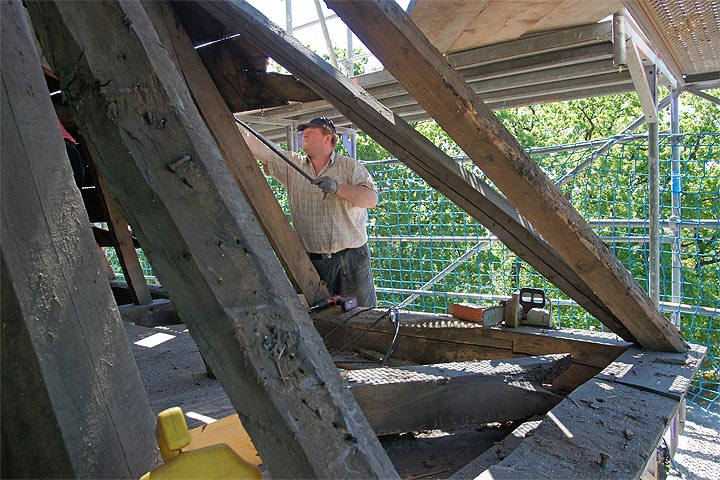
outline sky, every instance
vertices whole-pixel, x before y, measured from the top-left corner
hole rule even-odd
[[[292,8],[293,35],[304,45],[308,46],[320,55],[327,54],[328,51],[320,25],[318,24],[302,28],[298,28],[305,24],[318,21],[318,16],[315,0],[245,0],[266,16],[274,23],[286,30],[286,5],[289,1]],[[347,49],[347,28],[339,18],[326,20],[330,38],[336,48]],[[353,34],[352,46],[354,51],[361,47],[364,51],[368,51]],[[335,14],[320,0],[320,5],[326,17]],[[368,71],[381,68],[379,63],[373,59],[367,67]],[[399,5],[406,9],[411,0],[396,0]]]

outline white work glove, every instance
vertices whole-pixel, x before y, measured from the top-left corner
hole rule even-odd
[[[336,194],[338,190],[338,184],[337,180],[329,176],[323,176],[319,177],[312,181],[312,184],[316,185],[322,190],[325,195],[332,194]]]

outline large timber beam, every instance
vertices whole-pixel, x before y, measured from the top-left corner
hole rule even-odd
[[[196,108],[184,82],[155,31],[140,2],[37,2],[26,2],[43,52],[60,79],[81,130],[85,133],[109,191],[123,209],[164,287],[168,290],[202,354],[222,384],[274,478],[397,478],[397,474],[342,380],[274,254],[240,188],[236,184],[213,137]]]
[[[238,112],[254,109],[265,109],[294,102],[306,102],[320,99],[317,95],[291,75],[286,75],[267,71],[267,58],[257,47],[238,38],[227,38],[223,41],[214,41],[227,37],[229,32],[217,21],[206,15],[197,15],[198,7],[192,2],[174,2],[174,7],[182,19],[191,18],[192,22],[185,22],[187,33],[193,43],[197,47],[197,52],[231,111]]]
[[[389,321],[382,321],[377,310],[343,313],[337,308],[312,313],[312,317],[330,352],[344,351],[353,352],[379,360],[392,348],[389,362],[420,364],[427,364],[481,360],[494,360],[520,356],[568,353],[572,355],[572,366],[553,380],[553,387],[569,393],[604,368],[634,344],[618,340],[614,334],[603,332],[593,332],[570,329],[552,330],[529,327],[484,329],[455,319],[447,315],[401,312],[399,329]],[[342,365],[344,360],[338,356],[337,364]]]
[[[377,368],[347,371],[346,375],[352,392],[377,435],[393,434],[433,429],[449,429],[465,426],[518,420],[534,415],[543,415],[564,398],[541,387],[543,383],[551,383],[552,379],[570,366],[572,359],[570,354],[563,354],[492,361],[461,362],[393,368]]]
[[[640,478],[654,451],[662,441],[663,435],[676,415],[694,374],[702,362],[707,348],[692,344],[687,352],[680,353],[648,352],[636,347],[630,349],[592,379],[573,392],[546,415],[533,434],[524,438],[512,453],[478,477],[484,480],[511,480],[546,478],[610,478],[615,479]]]
[[[168,2],[147,2],[146,8],[162,42],[169,51],[173,60],[187,83],[196,105],[221,149],[226,162],[254,212],[291,281],[298,291],[302,293],[309,305],[314,305],[329,296],[329,292],[319,276],[283,211],[237,127],[234,118],[222,96],[193,47],[191,42]]]
[[[1,201],[0,284],[2,317],[1,328],[1,478],[137,478],[152,468],[157,451],[153,431],[154,419],[108,284],[67,156],[22,2],[0,2],[2,103],[0,180]]]
[[[326,99],[385,148],[394,154],[430,184],[483,224],[507,246],[617,334],[628,340],[633,340],[632,334],[610,314],[580,276],[565,263],[506,199],[452,159],[400,118],[381,105],[349,79],[330,67],[323,59],[311,52],[270,22],[262,15],[246,3],[214,2],[200,2],[200,6],[224,24],[233,27],[250,41],[263,46],[274,59]]]
[[[325,0],[329,7],[333,9],[386,67],[405,87],[532,224],[552,247],[597,295],[603,303],[643,346],[651,350],[670,351],[683,351],[687,348],[678,329],[662,316],[644,291],[535,162],[528,156],[516,140],[477,96],[394,1],[375,0],[360,3]]]

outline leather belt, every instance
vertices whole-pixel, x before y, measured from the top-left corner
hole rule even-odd
[[[344,249],[334,253],[317,253],[307,252],[308,257],[312,260],[324,260],[339,256],[345,253],[352,251],[357,250],[364,247],[352,248]]]

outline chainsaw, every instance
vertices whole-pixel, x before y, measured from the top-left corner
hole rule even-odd
[[[551,305],[549,300],[542,289],[522,288],[508,299],[501,301],[500,304],[487,307],[468,303],[449,304],[449,313],[454,317],[460,320],[481,324],[483,328],[489,328],[497,326],[504,322],[507,327],[516,327],[520,325],[528,325],[544,327],[550,327],[552,323],[551,310],[543,308]]]

